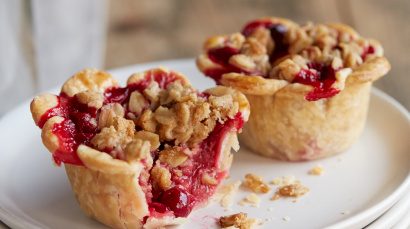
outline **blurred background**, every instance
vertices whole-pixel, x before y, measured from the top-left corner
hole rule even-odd
[[[200,0],[193,1],[175,0],[43,0],[0,0],[0,115],[37,93],[62,84],[64,80],[75,72],[86,67],[109,69],[151,61],[179,58],[192,58],[200,53],[204,39],[212,35],[239,31],[246,21],[263,16],[273,16],[286,17],[298,22],[341,22],[349,24],[356,29],[364,36],[378,39],[384,46],[385,54],[392,64],[392,71],[375,85],[394,97],[410,109],[410,66],[409,56],[410,50],[410,27],[408,23],[410,14],[410,0],[404,0],[302,0]]]

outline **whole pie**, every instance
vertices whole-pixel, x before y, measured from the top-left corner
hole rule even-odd
[[[34,121],[42,130],[42,142],[52,154],[54,162],[58,165],[64,164],[71,186],[82,209],[90,216],[109,226],[116,228],[155,228],[178,223],[194,209],[204,205],[213,194],[216,188],[227,175],[232,161],[231,148],[238,150],[237,134],[249,117],[249,105],[244,95],[236,90],[220,86],[201,92],[196,91],[182,74],[159,68],[135,74],[129,77],[126,87],[120,87],[115,79],[108,73],[91,69],[87,69],[77,73],[64,83],[60,95],[44,94],[35,97],[31,104],[31,110]]]
[[[197,58],[197,65],[204,74],[214,79],[218,84],[235,88],[246,94],[251,106],[251,116],[239,139],[253,151],[266,156],[293,161],[317,159],[344,151],[352,145],[362,132],[366,120],[371,86],[373,82],[386,74],[391,66],[383,54],[383,49],[379,42],[361,37],[356,31],[344,24],[311,24],[299,25],[289,20],[280,18],[262,18],[247,23],[240,33],[211,37],[204,43],[204,53]]]

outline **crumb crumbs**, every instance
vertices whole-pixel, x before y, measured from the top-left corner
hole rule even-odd
[[[220,217],[219,222],[219,226],[220,224],[221,228],[226,228],[230,227],[244,229],[251,229],[253,225],[257,224],[256,223],[260,224],[261,222],[260,220],[251,218],[248,218],[246,213],[241,212],[239,213],[227,216],[224,216]]]
[[[271,198],[272,202],[273,201],[280,199],[282,197],[277,193],[275,193]]]
[[[282,186],[292,184],[298,181],[296,180],[295,176],[283,176],[281,177],[274,178],[271,182],[270,180],[270,184],[277,186]]]
[[[266,193],[270,191],[270,188],[263,180],[260,176],[253,174],[250,173],[245,175],[245,179],[243,183],[243,186],[251,190],[256,193]]]
[[[308,171],[308,174],[311,175],[319,176],[323,174],[324,170],[322,166],[318,165],[312,168]]]
[[[278,192],[279,195],[283,197],[298,197],[303,195],[309,191],[309,189],[299,183],[294,183],[296,184],[292,184],[280,187],[277,192]]]
[[[288,216],[286,216],[282,218],[283,221],[288,222],[292,219]]]
[[[301,184],[299,180],[296,180],[295,176],[290,176],[288,177],[284,177],[276,178],[270,182],[270,183],[278,186],[277,190],[271,198],[272,201],[277,200],[283,197],[291,197],[296,198],[301,196],[305,194],[309,191],[309,189]],[[292,201],[296,203],[296,200]]]
[[[249,204],[254,207],[259,207],[261,201],[260,197],[253,193],[252,193],[248,195],[238,203],[242,206],[243,206],[247,204]]]
[[[218,189],[216,196],[217,199],[219,199],[220,205],[226,210],[227,210],[231,207],[233,203],[233,199],[238,190],[240,185],[241,185],[241,181],[237,181],[235,182],[223,185]]]

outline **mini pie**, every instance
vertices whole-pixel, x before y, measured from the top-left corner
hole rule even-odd
[[[44,94],[35,97],[31,104],[31,111],[34,121],[42,130],[42,142],[52,154],[54,161],[57,165],[64,164],[71,186],[80,205],[87,215],[113,228],[155,228],[178,223],[194,209],[204,205],[220,183],[227,176],[232,160],[231,148],[238,150],[237,134],[249,117],[249,105],[244,94],[226,87],[219,86],[200,93],[194,89],[183,75],[160,68],[129,76],[126,87],[120,87],[110,74],[97,70],[87,69],[77,73],[64,83],[60,95]]]
[[[353,144],[363,130],[367,114],[371,86],[373,82],[386,74],[390,68],[390,64],[384,56],[382,47],[377,41],[363,38],[350,27],[342,24],[313,24],[299,25],[289,20],[280,18],[262,18],[249,22],[240,33],[211,37],[204,43],[204,53],[197,58],[197,66],[205,75],[214,79],[218,84],[235,88],[246,94],[251,106],[251,116],[239,139],[253,151],[263,155],[283,160],[298,161],[317,159],[344,151]]]

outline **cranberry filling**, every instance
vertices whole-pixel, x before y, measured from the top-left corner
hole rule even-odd
[[[362,54],[361,55],[363,61],[365,61],[368,55],[376,53],[375,52],[375,50],[373,46],[369,45],[370,46],[365,47]]]
[[[164,207],[171,211],[173,211],[175,216],[180,217],[186,217],[192,210],[194,202],[191,197],[189,193],[182,188],[177,186],[175,186],[171,188],[162,193],[162,194],[159,199],[159,202],[163,204]],[[159,208],[155,208],[156,210]]]
[[[275,24],[277,25],[270,25],[269,27],[271,36],[275,44],[275,47],[273,52],[271,53],[270,58],[270,62],[273,63],[277,60],[287,55],[288,55],[288,51],[289,45],[284,42],[285,36],[286,31],[287,33],[287,27],[284,27],[286,26],[279,24]]]
[[[305,99],[309,101],[315,101],[324,98],[328,98],[333,96],[340,92],[340,90],[331,87],[336,80],[335,75],[337,70],[333,69],[330,65],[325,65],[318,63],[312,63],[308,65],[309,69],[304,69],[299,72],[294,78],[293,83],[299,83],[307,85],[313,86],[314,89],[306,95]],[[317,70],[312,72],[312,69]]]
[[[264,27],[269,29],[273,42],[274,40],[275,46],[274,51],[270,55],[270,62],[273,63],[278,59],[288,54],[288,50],[289,46],[284,41],[284,36],[287,30],[285,26],[281,24],[274,24],[270,21],[253,21],[246,25],[242,31],[242,34],[247,37],[251,35],[254,30],[260,27]],[[214,79],[218,84],[222,75],[226,73],[232,72],[248,74],[263,75],[259,72],[249,72],[238,68],[230,64],[229,61],[230,57],[239,53],[240,50],[227,46],[221,48],[217,48],[209,50],[207,54],[210,60],[222,66],[222,68],[208,69],[204,72],[206,75]]]
[[[226,47],[211,49],[208,53],[208,57],[214,62],[224,66],[228,66],[230,57],[239,53],[239,50],[228,46],[224,46]]]
[[[58,103],[56,107],[52,108],[42,115],[38,123],[39,128],[43,128],[44,125],[47,120],[55,116],[57,116],[66,117],[68,113],[68,107],[67,103],[70,101],[63,97],[58,97]]]
[[[113,87],[107,89],[104,94],[105,99],[104,100],[104,104],[115,103],[119,103],[121,104],[125,103],[128,98],[129,98],[130,92],[128,87],[120,88],[122,87]]]
[[[183,217],[188,215],[192,210],[197,205],[205,202],[215,191],[217,185],[209,185],[203,184],[201,180],[204,173],[209,173],[215,171],[219,159],[218,155],[221,151],[222,143],[227,133],[232,130],[236,130],[242,128],[244,122],[239,112],[233,119],[227,120],[224,124],[218,123],[208,137],[201,144],[198,150],[191,159],[192,163],[188,166],[180,168],[182,171],[182,176],[173,176],[172,181],[175,186],[172,188],[164,192],[157,190],[153,190],[153,198],[150,204],[151,214],[157,214],[152,211],[163,213],[163,206],[165,206],[167,210],[172,211],[176,217]],[[215,175],[218,184],[227,174],[226,172],[221,172]]]
[[[54,125],[53,132],[59,140],[60,147],[54,152],[53,157],[56,164],[60,165],[61,162],[79,165],[83,165],[75,152],[80,144],[88,145],[91,139],[96,134],[97,128],[95,118],[97,114],[97,110],[95,108],[89,107],[83,104],[79,103],[75,97],[69,97],[63,93],[58,96],[58,104],[56,107],[49,109],[46,113],[42,115],[38,124],[41,128],[50,117],[59,116],[66,119],[61,123]]]
[[[53,153],[53,158],[56,164],[60,165],[61,162],[78,165],[82,165],[82,163],[75,151],[78,147],[78,140],[81,141],[83,136],[76,135],[76,126],[71,120],[67,119],[62,122],[54,125],[53,129],[53,133],[58,137],[60,145],[58,149]],[[90,139],[85,138],[84,141],[89,141]]]

